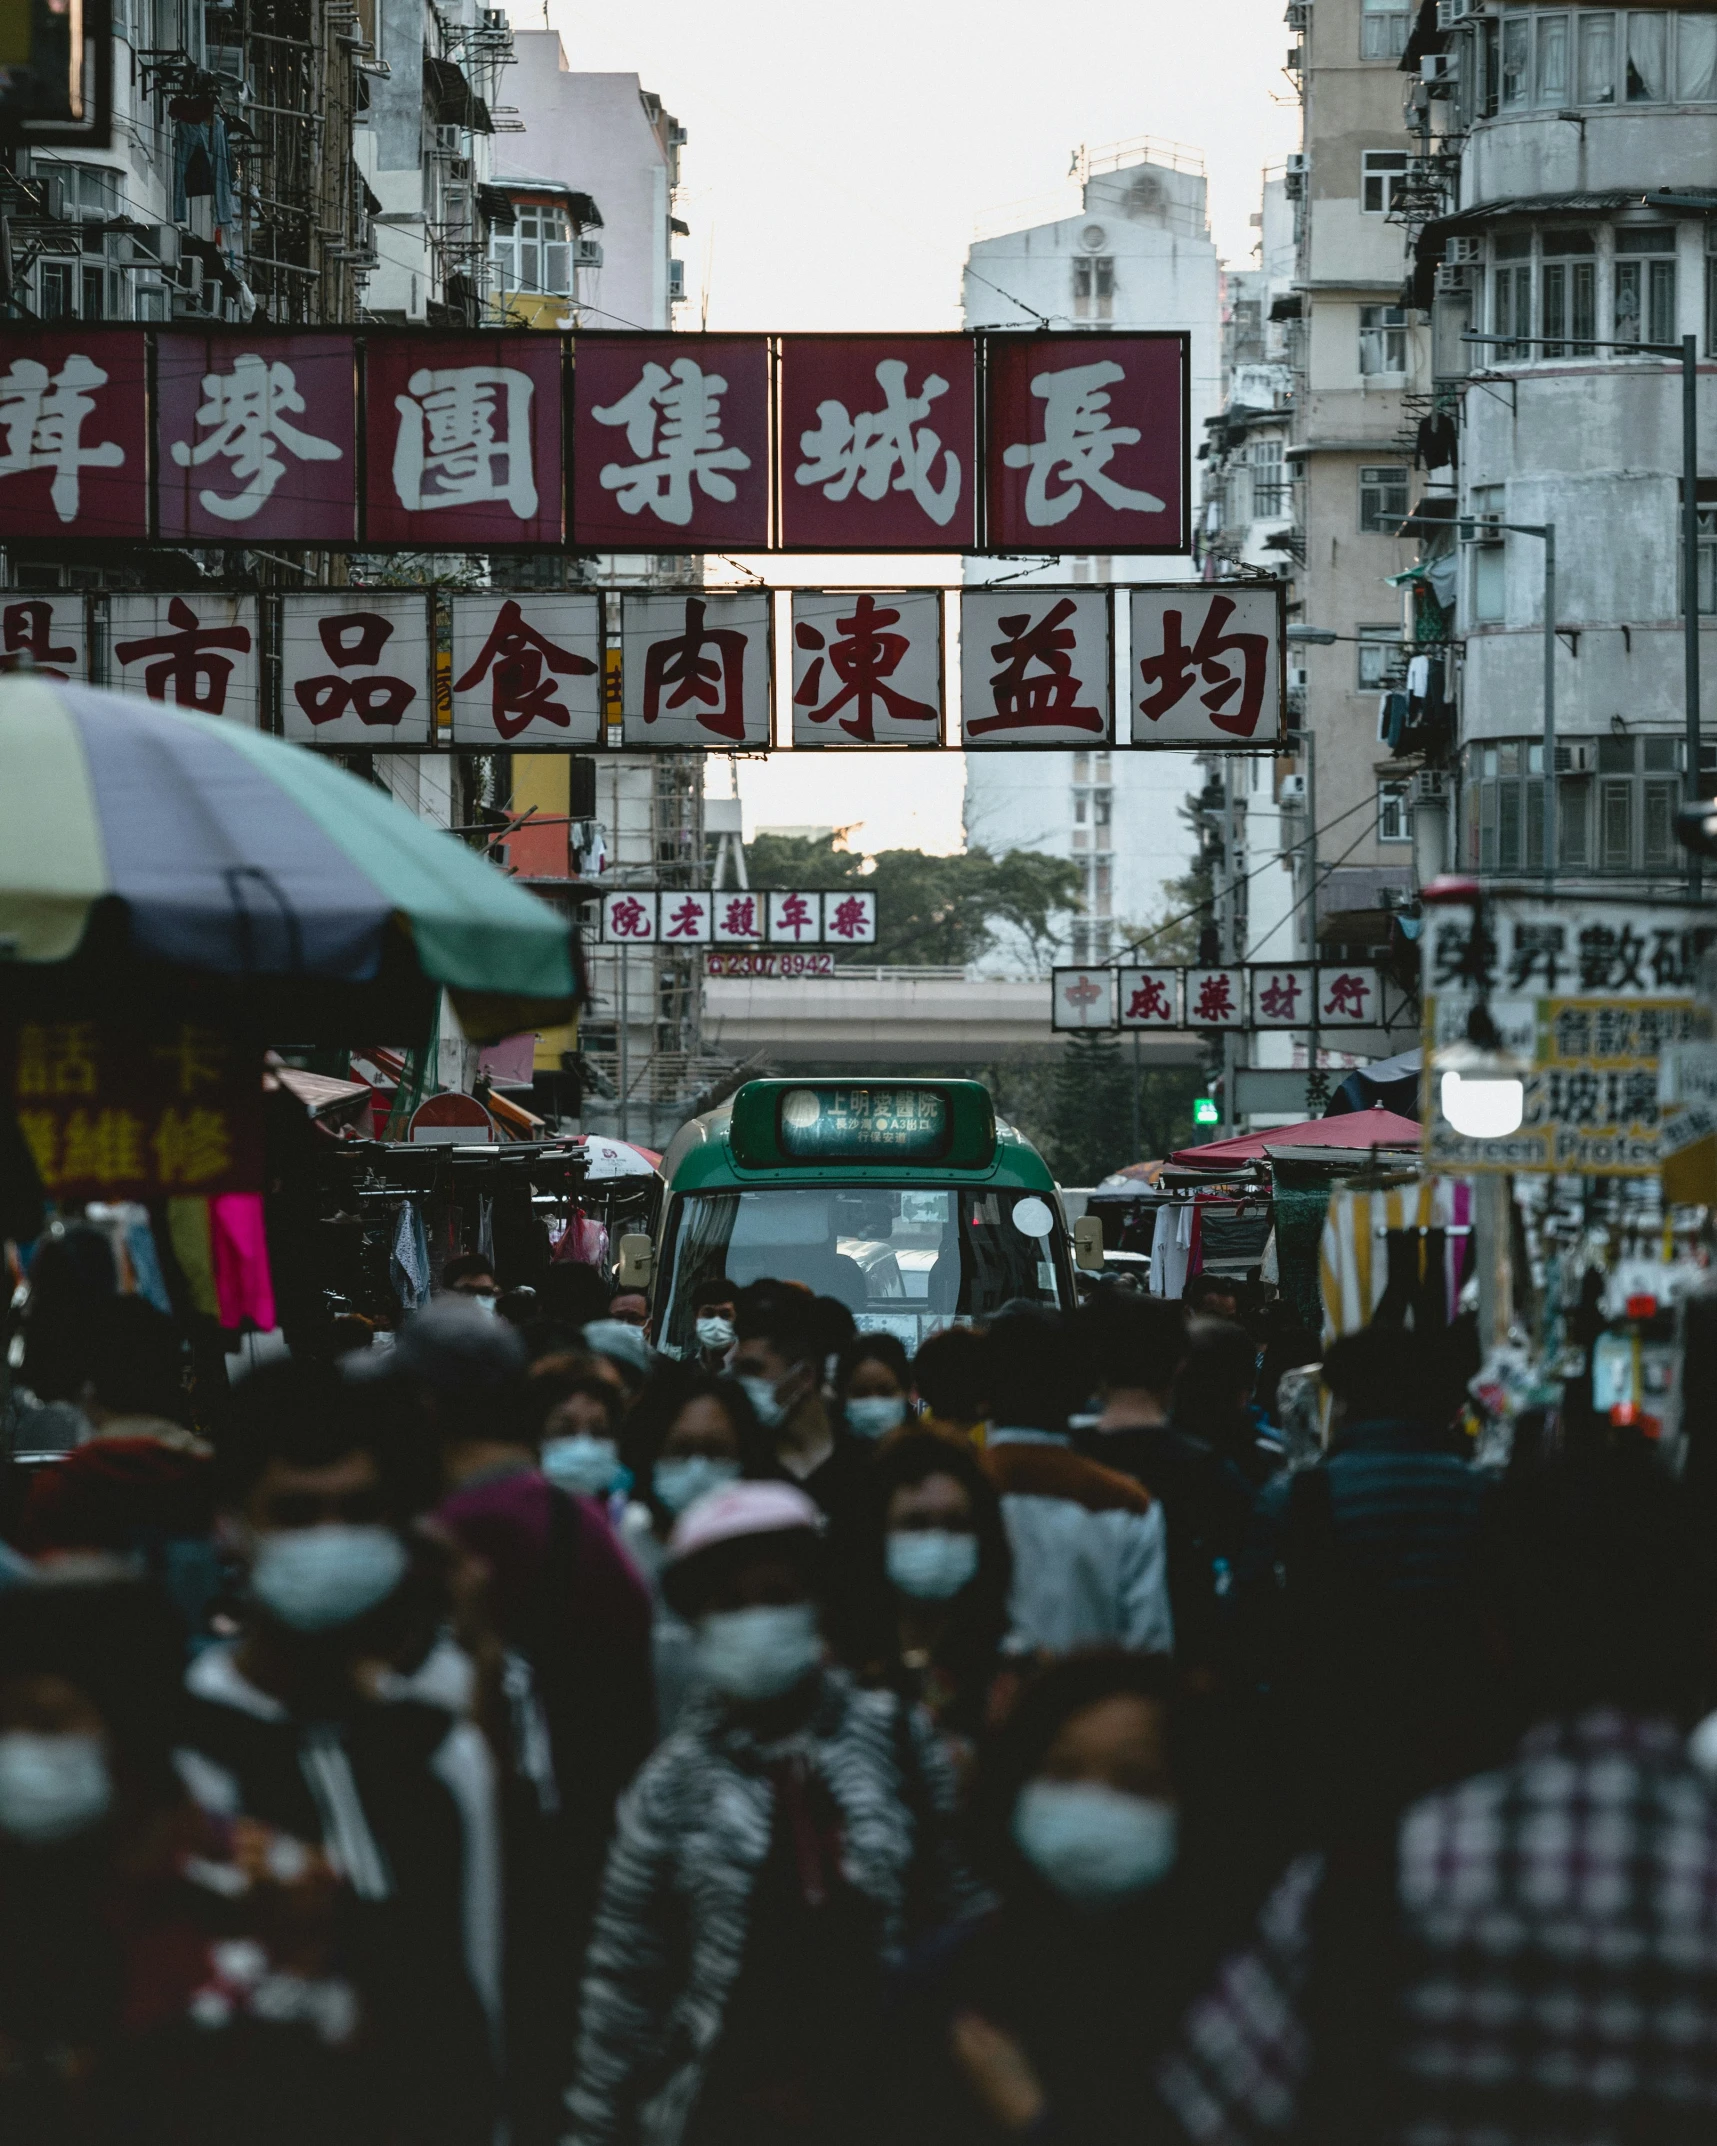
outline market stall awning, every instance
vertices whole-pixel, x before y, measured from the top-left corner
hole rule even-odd
[[[1423,1131],[1418,1123],[1380,1107],[1259,1130],[1253,1133],[1178,1151],[1170,1160],[1182,1166],[1212,1170],[1247,1162],[1260,1162],[1279,1149],[1311,1148],[1322,1150],[1418,1149]]]
[[[288,987],[294,1010],[315,1003],[316,987],[368,986],[389,975],[447,989],[468,1035],[478,1042],[571,1019],[578,1000],[573,951],[567,922],[448,833],[418,819],[383,792],[314,753],[242,725],[37,676],[0,676],[0,969],[48,974],[80,953],[98,913],[118,916],[126,959],[250,987],[266,1013],[270,986]]]

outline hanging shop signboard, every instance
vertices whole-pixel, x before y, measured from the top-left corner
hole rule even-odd
[[[27,667],[41,674],[67,680],[85,680],[88,675],[88,619],[83,595],[61,591],[0,594],[0,670]]]
[[[1057,1029],[1118,1028],[1124,1031],[1248,1031],[1381,1028],[1391,1025],[1385,1015],[1380,972],[1364,966],[1238,964],[1215,967],[1056,968],[1053,1024]],[[1118,980],[1113,990],[1092,995],[1088,980],[1110,975]]]
[[[140,692],[157,701],[190,712],[225,717],[253,726],[258,722],[260,670],[257,599],[213,590],[199,590],[180,595],[167,593],[122,593],[109,597],[106,614],[106,661],[108,681],[118,690]]]
[[[940,590],[894,592],[794,590],[791,598],[793,743],[797,747],[939,746],[943,741],[943,662]]]
[[[14,328],[0,362],[0,537],[461,550],[540,546],[631,552],[767,551],[1185,555],[1190,545],[1188,337],[1181,333],[742,335],[189,325]]]
[[[1114,739],[1111,608],[1108,591],[1025,588],[999,590],[972,588],[962,592],[960,650],[962,742],[968,751],[1020,747],[1108,746]]]
[[[624,740],[628,748],[663,750],[767,750],[771,742],[773,695],[772,608],[767,591],[742,593],[626,596],[622,603]]]
[[[780,348],[780,543],[786,550],[912,552],[976,548],[978,529],[975,345],[968,335],[796,335],[782,338]]]
[[[592,593],[544,591],[492,592],[452,596],[451,731],[455,748],[587,749],[600,743],[604,735],[602,597]]]
[[[1663,1108],[1659,1095],[1659,1063],[1664,1050],[1696,1040],[1704,1021],[1695,999],[1699,959],[1717,940],[1717,921],[1706,911],[1656,904],[1557,902],[1501,896],[1482,905],[1439,904],[1428,914],[1424,934],[1425,1061],[1467,1037],[1469,1017],[1481,998],[1507,1051],[1521,1062],[1525,1101],[1520,1129],[1497,1139],[1474,1139],[1451,1126],[1441,1112],[1441,1080],[1433,1069],[1429,1082],[1425,1148],[1433,1164],[1452,1169],[1619,1175],[1655,1175],[1663,1160]]]
[[[352,337],[215,332],[204,334],[161,333],[155,337],[155,486],[157,534],[163,539],[208,543],[253,542],[350,545],[356,537],[357,381]]]
[[[1254,745],[1279,739],[1285,728],[1285,586],[1281,584],[1198,584],[1133,590],[1130,600],[1131,635],[1130,684],[1133,741],[1207,749],[1223,744]]]
[[[58,1200],[151,1200],[260,1189],[263,1183],[261,1051],[221,1026],[181,1018],[145,1025],[78,1019],[23,1022],[0,1033],[0,1091],[8,1100],[47,1194]]]
[[[433,736],[429,597],[421,591],[347,590],[338,609],[324,592],[290,592],[283,597],[280,642],[281,705],[284,736],[298,742],[367,750],[377,743],[424,748]]]
[[[876,895],[872,892],[804,890],[686,890],[631,887],[606,891],[602,897],[601,938],[608,943],[767,945],[786,948],[869,945],[875,943],[877,926]]]

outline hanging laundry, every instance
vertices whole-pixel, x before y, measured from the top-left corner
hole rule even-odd
[[[206,1198],[174,1197],[167,1201],[167,1223],[169,1243],[188,1286],[193,1309],[208,1316],[219,1317],[219,1301],[215,1283],[211,1242],[210,1203]]]
[[[224,1329],[241,1330],[248,1324],[265,1333],[273,1331],[277,1321],[266,1239],[262,1196],[254,1192],[219,1195],[210,1201],[210,1235],[213,1271],[220,1322]]]
[[[1457,1298],[1463,1266],[1469,1255],[1470,1187],[1452,1179],[1430,1178],[1396,1187],[1371,1189],[1337,1186],[1331,1195],[1321,1240],[1319,1268],[1325,1343],[1370,1325],[1390,1290],[1392,1255],[1395,1262],[1395,1299],[1417,1311],[1441,1303],[1445,1317]],[[1438,1263],[1437,1287],[1428,1293],[1424,1286],[1427,1263]],[[1394,1234],[1412,1232],[1411,1246],[1391,1245]]]
[[[481,1194],[479,1200],[479,1221],[476,1252],[489,1261],[493,1272],[494,1251],[493,1232],[493,1197],[488,1194]]]
[[[421,1214],[413,1201],[403,1201],[398,1212],[390,1258],[390,1277],[403,1308],[410,1313],[427,1301],[432,1284],[426,1234]]]
[[[146,1210],[134,1209],[125,1226],[125,1241],[135,1279],[136,1291],[162,1313],[171,1315],[172,1308],[150,1222]]]
[[[1417,654],[1408,661],[1406,676],[1406,693],[1410,703],[1422,704],[1428,699],[1431,667],[1430,657]]]

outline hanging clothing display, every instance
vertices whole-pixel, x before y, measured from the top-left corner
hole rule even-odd
[[[414,1201],[402,1201],[398,1212],[389,1262],[390,1277],[404,1310],[411,1313],[428,1300],[432,1284],[427,1240],[422,1214]]]
[[[236,1332],[248,1324],[265,1333],[273,1331],[277,1321],[265,1233],[262,1195],[255,1193],[235,1193],[215,1196],[209,1203],[212,1266],[220,1325]]]
[[[1169,1202],[1157,1210],[1151,1257],[1151,1294],[1176,1299],[1183,1294],[1188,1275],[1193,1243],[1194,1209],[1190,1202]]]
[[[1445,1323],[1457,1298],[1470,1243],[1472,1187],[1461,1180],[1429,1178],[1397,1186],[1370,1190],[1338,1185],[1331,1194],[1322,1237],[1319,1267],[1325,1343],[1369,1326],[1388,1298],[1392,1312],[1412,1313],[1415,1326]]]
[[[167,1201],[167,1227],[172,1251],[184,1276],[194,1310],[218,1319],[219,1303],[215,1282],[210,1234],[209,1200],[196,1197],[173,1197]]]

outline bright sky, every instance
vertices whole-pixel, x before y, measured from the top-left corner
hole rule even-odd
[[[873,0],[861,10],[804,0],[656,0],[648,9],[545,0],[575,70],[636,71],[689,132],[683,159],[686,283],[695,296],[680,325],[695,328],[706,289],[710,329],[958,328],[961,267],[977,218],[1014,201],[1037,204],[1018,224],[1048,220],[1076,149],[1151,134],[1203,151],[1210,175],[1213,231],[1224,260],[1249,264],[1262,170],[1297,144],[1299,115],[1282,68],[1289,39],[1282,0],[1089,0],[1066,13],[1024,0]],[[862,823],[862,846],[961,847],[962,756],[827,754],[742,763],[747,832],[757,825]],[[514,0],[520,28],[539,21],[535,8]],[[712,767],[711,788],[726,795],[727,769]],[[838,578],[851,582],[860,562],[844,561]]]

